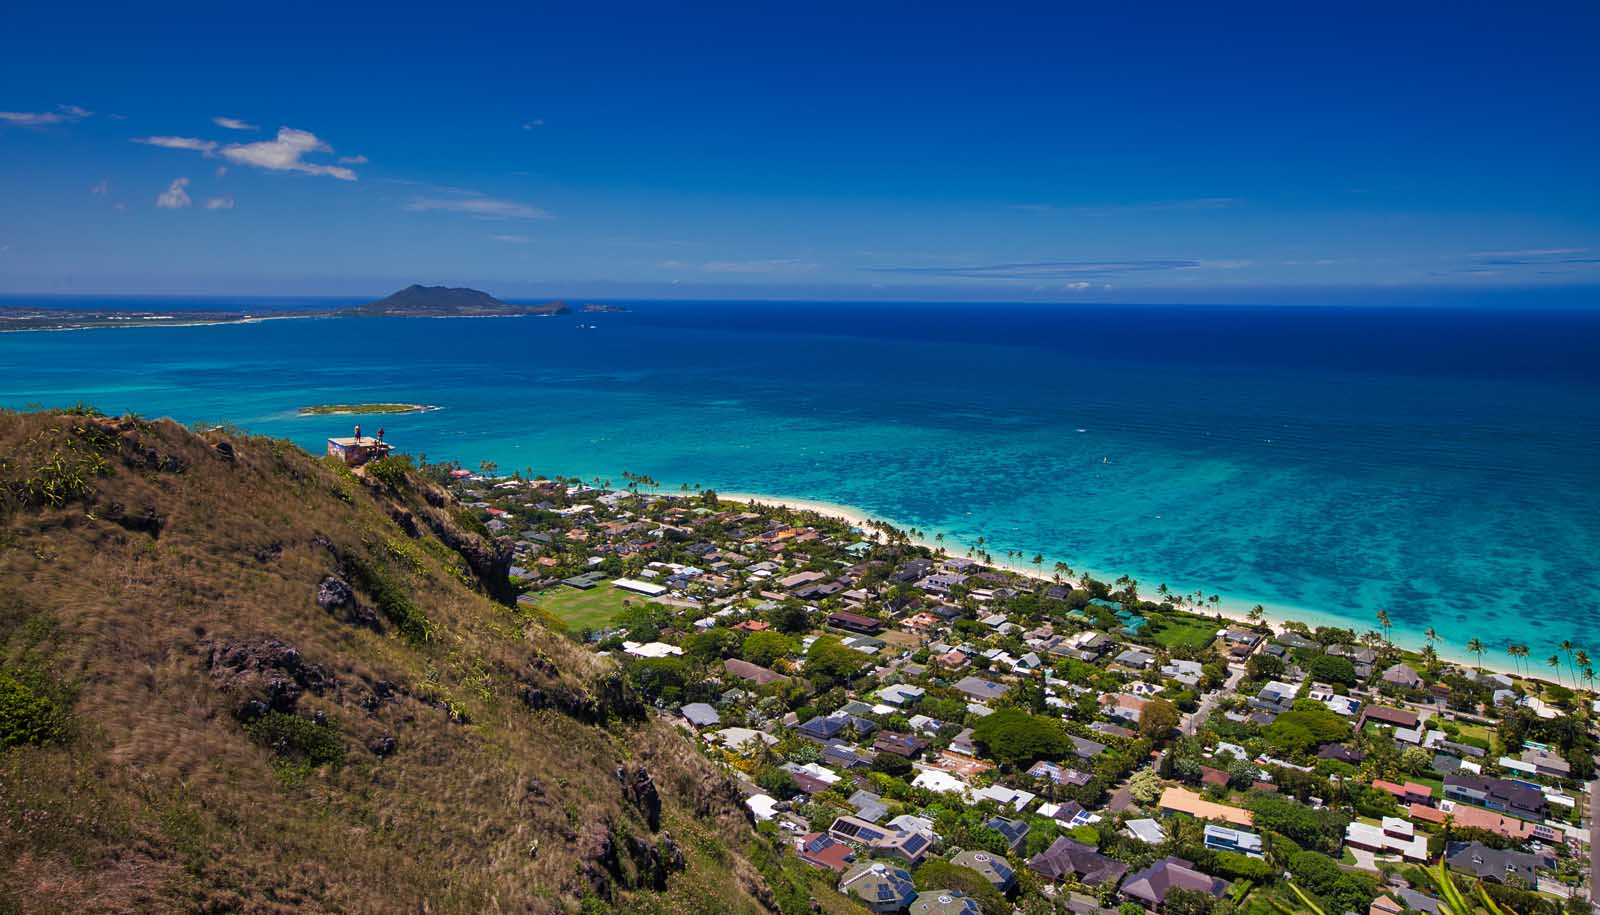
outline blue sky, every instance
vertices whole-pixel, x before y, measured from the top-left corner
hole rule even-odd
[[[1064,4],[1018,7],[861,4],[678,8],[674,5],[397,9],[284,4],[248,9],[24,4],[0,32],[0,291],[374,295],[411,281],[473,285],[506,296],[938,298],[943,300],[1586,303],[1600,301],[1600,5],[1394,4],[1303,12],[1289,6],[1139,5],[1129,13]]]

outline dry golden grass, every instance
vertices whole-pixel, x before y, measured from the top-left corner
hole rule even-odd
[[[621,911],[761,911],[764,883],[740,852],[750,832],[724,780],[667,724],[646,720],[600,723],[552,708],[533,710],[520,697],[530,684],[553,696],[592,696],[609,664],[469,587],[465,563],[428,531],[451,523],[440,492],[415,479],[400,492],[354,477],[279,441],[212,432],[200,437],[169,422],[103,421],[74,416],[0,413],[0,482],[10,495],[0,514],[0,663],[49,682],[71,715],[62,742],[0,751],[0,912],[576,912],[586,896]],[[324,714],[347,750],[343,765],[296,770],[249,737],[236,714],[237,684],[206,666],[212,647],[270,638],[286,642],[333,677],[333,687],[298,699],[296,715]],[[381,632],[350,623],[315,603],[318,582],[341,569],[336,555],[374,567],[403,588],[426,617],[431,637],[419,644],[386,623]],[[41,504],[24,486],[62,437],[98,442],[106,469],[60,505]],[[668,833],[688,860],[662,893],[624,886],[638,868],[630,844],[661,848]],[[652,831],[612,773],[624,761],[648,766],[663,797],[661,832]],[[588,857],[598,836],[615,840],[622,876],[597,873]],[[396,739],[393,755],[380,759],[367,744],[388,734]],[[391,518],[404,512],[422,522],[414,539]],[[149,509],[163,519],[157,535],[136,520]],[[373,701],[380,680],[397,690],[388,701]],[[226,439],[236,456],[226,460],[213,446]]]

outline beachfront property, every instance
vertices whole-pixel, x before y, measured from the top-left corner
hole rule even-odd
[[[670,715],[744,791],[754,816],[780,825],[785,847],[812,870],[839,875],[835,890],[884,911],[963,909],[965,896],[914,892],[908,871],[931,861],[962,862],[998,890],[1070,901],[1078,915],[1107,915],[1082,890],[1092,888],[1156,912],[1175,889],[1220,898],[1234,881],[1219,862],[1266,855],[1265,834],[1282,831],[1283,808],[1332,807],[1340,814],[1318,852],[1360,870],[1383,862],[1423,863],[1447,830],[1481,830],[1509,846],[1504,856],[1457,848],[1451,866],[1473,881],[1510,866],[1519,885],[1586,859],[1588,832],[1580,826],[1594,743],[1558,744],[1562,731],[1524,699],[1537,683],[1404,654],[1400,649],[1333,631],[1227,624],[1096,582],[1058,582],[862,532],[830,519],[712,501],[468,475],[451,484],[461,501],[511,530],[522,602],[573,615],[657,713]],[[1426,911],[1434,888],[1397,876],[1362,909],[1388,904]],[[937,835],[935,803],[972,811],[958,836]],[[1294,904],[1278,872],[1250,890]],[[1125,851],[1174,843],[1155,861]],[[1348,780],[1389,758],[1359,790]],[[1129,791],[1135,776],[1155,784]]]

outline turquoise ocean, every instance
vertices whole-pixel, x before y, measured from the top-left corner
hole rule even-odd
[[[325,402],[400,401],[439,405],[437,413],[365,418],[404,450],[468,465],[622,481],[622,471],[647,474],[673,490],[683,483],[846,504],[962,548],[978,540],[999,559],[1010,550],[1106,575],[1219,596],[1236,608],[1260,602],[1277,614],[1371,629],[1380,608],[1394,619],[1396,639],[1418,646],[1430,625],[1444,638],[1440,651],[1461,658],[1468,638],[1482,639],[1502,666],[1506,643],[1523,642],[1542,660],[1564,639],[1600,651],[1600,312],[1425,309],[635,302],[627,313],[496,319],[298,319],[235,325],[0,334],[0,406],[91,404],[105,411],[238,426],[321,450],[328,436],[350,434],[353,417],[298,417],[296,407]],[[237,305],[259,310],[339,303],[332,300],[56,298],[44,305],[178,309]]]

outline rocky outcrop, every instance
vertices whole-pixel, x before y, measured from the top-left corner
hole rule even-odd
[[[644,766],[624,764],[616,767],[615,774],[621,784],[624,798],[638,810],[652,832],[660,830],[661,810],[661,798],[651,775]]]
[[[347,610],[355,605],[356,599],[354,591],[346,581],[336,576],[327,576],[319,584],[316,597],[316,601],[319,607],[326,611]]]
[[[292,645],[274,638],[258,638],[235,641],[214,641],[205,644],[205,665],[215,686],[233,699],[234,715],[244,720],[253,720],[270,711],[289,713],[294,711],[301,697],[307,692],[322,694],[335,686],[335,678],[320,666],[306,662]]]
[[[130,511],[119,502],[114,502],[102,512],[102,517],[130,531],[147,534],[152,537],[159,537],[166,523],[166,519],[152,505],[146,505],[142,510]]]

